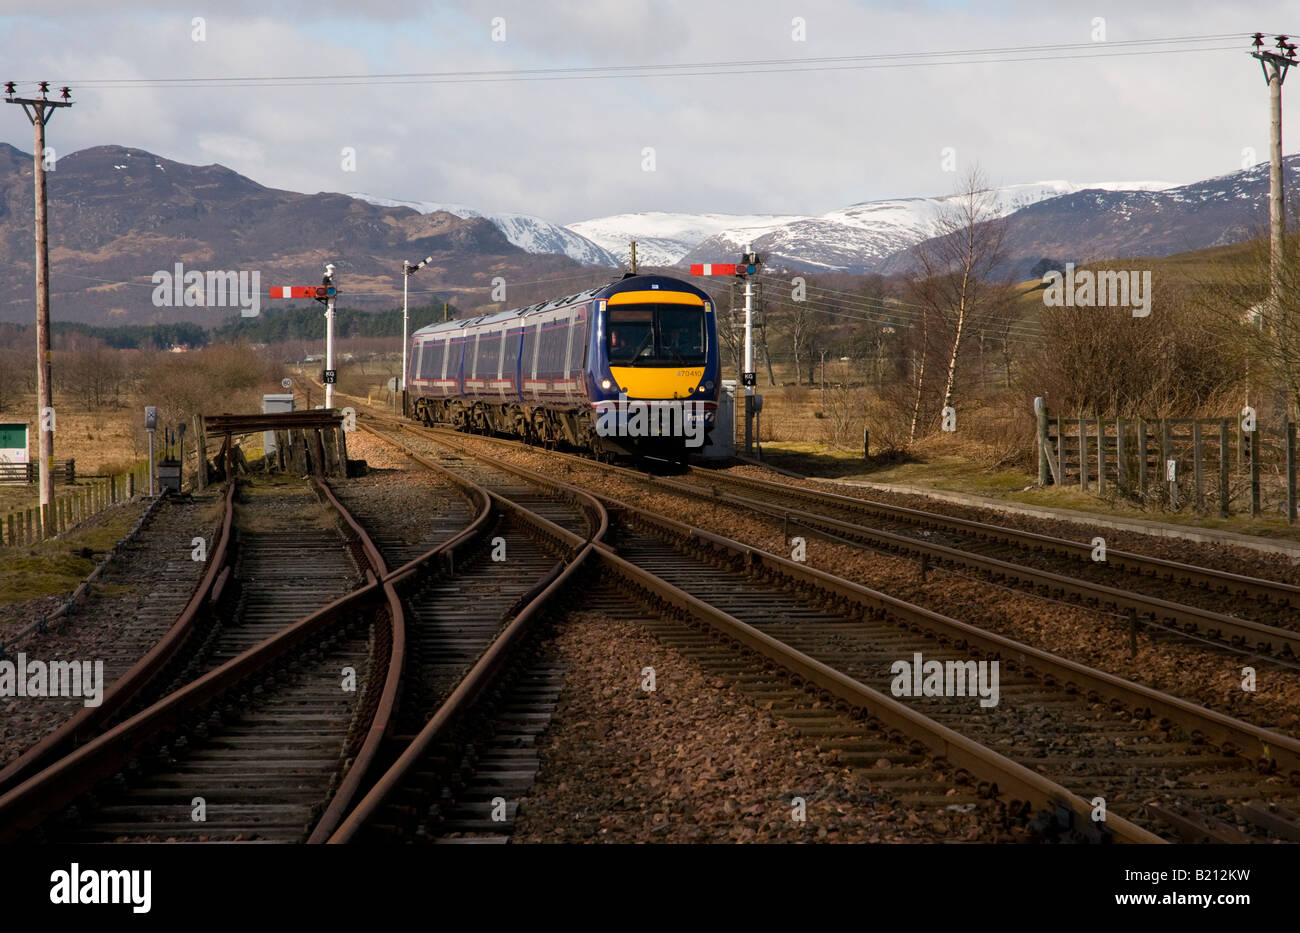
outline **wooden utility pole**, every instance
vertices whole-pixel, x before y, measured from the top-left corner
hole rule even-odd
[[[1270,259],[1271,278],[1270,304],[1276,301],[1280,280],[1283,255],[1284,212],[1281,124],[1281,88],[1289,67],[1296,62],[1296,45],[1288,43],[1289,36],[1276,36],[1276,51],[1263,51],[1263,33],[1255,33],[1253,39],[1253,57],[1260,61],[1270,94]],[[1270,308],[1270,314],[1276,309]]]
[[[50,337],[47,202],[45,168],[45,128],[55,108],[72,106],[70,88],[62,87],[59,101],[48,100],[49,82],[39,82],[39,98],[15,98],[15,82],[6,82],[6,102],[21,105],[34,128],[35,273],[36,287],[38,372],[37,386],[38,416],[39,495],[44,529],[49,524],[50,514],[49,506],[53,499],[53,442],[54,414],[52,398]]]
[[[630,270],[633,275],[637,274],[638,265],[637,260],[637,244],[635,240],[630,241]]]

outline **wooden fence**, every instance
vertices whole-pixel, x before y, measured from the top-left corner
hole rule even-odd
[[[1078,485],[1082,491],[1116,492],[1177,510],[1190,506],[1200,513],[1216,508],[1222,517],[1248,507],[1251,515],[1280,511],[1293,524],[1297,517],[1296,480],[1296,423],[1284,418],[1279,426],[1258,423],[1249,431],[1242,417],[1211,419],[1175,418],[1162,419],[1081,417],[1065,418],[1042,407],[1038,412],[1039,484]]]
[[[63,533],[69,528],[89,517],[115,504],[128,500],[148,483],[147,464],[142,464],[128,473],[105,476],[82,476],[79,482],[56,495],[53,501],[44,507],[37,505],[11,511],[0,518],[0,544],[11,547],[30,545]]]
[[[18,463],[0,462],[0,484],[22,484],[38,482],[39,466],[37,462]],[[75,458],[70,458],[62,461],[54,460],[52,472],[55,484],[73,485],[76,481]]]

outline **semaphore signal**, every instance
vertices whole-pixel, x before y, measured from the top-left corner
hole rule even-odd
[[[335,265],[326,263],[326,271],[320,286],[275,286],[268,289],[268,297],[273,299],[292,298],[311,298],[326,305],[326,367],[322,375],[322,382],[325,388],[325,409],[333,408],[333,390],[337,380],[337,373],[333,365],[333,331],[335,304],[338,289],[332,282]]]
[[[690,265],[690,274],[704,276],[735,276],[743,278],[745,287],[744,348],[744,369],[741,380],[745,390],[745,455],[753,455],[753,421],[756,409],[755,398],[756,374],[754,370],[752,331],[753,289],[753,276],[758,274],[762,263],[758,254],[747,247],[739,263],[714,263],[694,264]]]
[[[273,287],[269,289],[269,298],[310,298],[321,300],[336,297],[337,289],[332,286],[286,286],[284,287]]]
[[[414,274],[433,261],[434,256],[430,255],[415,265],[403,259],[403,318],[401,379],[400,390],[405,393],[407,386],[407,378],[408,362],[407,358],[408,334],[408,285],[410,276]],[[446,307],[444,303],[444,321],[446,314]]]

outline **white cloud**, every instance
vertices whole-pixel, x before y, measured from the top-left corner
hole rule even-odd
[[[1190,181],[1238,169],[1243,146],[1267,152],[1267,93],[1243,38],[1240,53],[1117,56],[1101,59],[798,73],[471,84],[77,90],[78,105],[51,123],[50,141],[62,154],[106,142],[142,148],[179,161],[220,162],[269,186],[308,191],[354,191],[531,213],[561,221],[639,210],[817,214],[866,199],[946,193],[955,179],[940,169],[941,149],[956,148],[959,166],[978,159],[996,184],[1065,177]],[[428,14],[391,0],[279,4],[271,18],[262,3],[238,1],[191,13],[160,3],[64,3],[57,15],[0,17],[10,74],[26,79],[413,72],[744,60],[1088,42],[1093,16],[1107,15],[1107,40],[1252,31],[1286,21],[1286,3],[1159,2],[1100,11],[1094,3],[992,5],[856,3],[845,0],[755,0],[742,6],[720,0],[571,0],[542,4],[513,0],[443,4]],[[27,150],[31,133],[15,111],[0,126],[0,138]],[[208,42],[190,41],[191,15],[207,15]],[[343,172],[339,156],[344,145],[357,149],[357,172]],[[492,17],[505,16],[508,42],[489,41]],[[790,19],[806,19],[808,42],[791,42]],[[641,150],[654,146],[658,171],[641,172]]]

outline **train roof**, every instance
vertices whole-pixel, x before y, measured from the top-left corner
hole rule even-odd
[[[625,277],[608,284],[563,297],[523,307],[428,325],[415,331],[412,336],[452,331],[483,324],[496,323],[542,313],[590,300],[607,297],[620,291],[644,289],[648,286],[659,288],[667,284],[675,286],[674,290],[688,290],[703,293],[694,285],[672,277],[653,275],[638,275]]]

